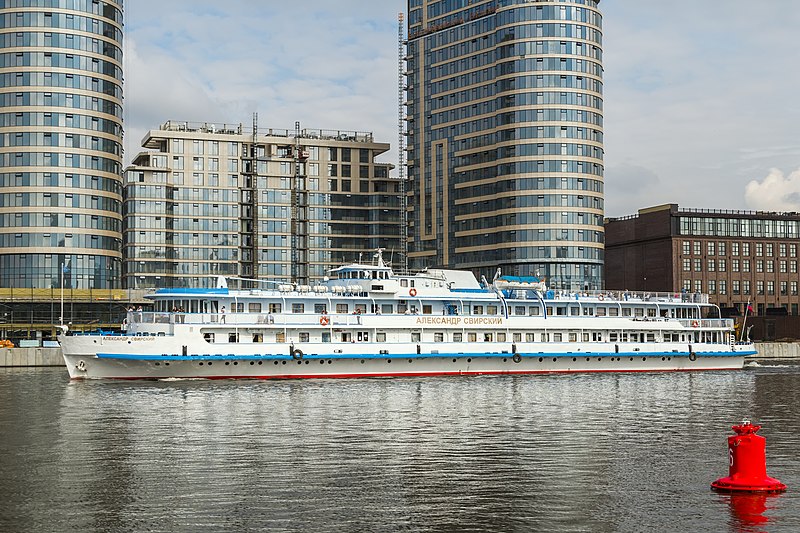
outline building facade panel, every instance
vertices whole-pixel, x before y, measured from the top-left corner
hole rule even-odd
[[[407,57],[408,164],[412,195],[410,256],[413,267],[446,266],[492,273],[498,266],[508,273],[523,275],[540,273],[554,286],[568,288],[599,288],[603,277],[602,19],[594,0],[531,3],[511,0],[461,1],[410,0]]]
[[[122,138],[122,43],[123,9],[121,0],[8,0],[0,8],[0,210],[0,287],[50,288],[63,286],[73,289],[111,289],[121,287],[122,188],[121,179]]]
[[[126,172],[125,219],[125,277],[128,288],[195,286],[208,286],[209,278],[216,275],[239,276],[284,283],[311,283],[324,277],[328,269],[380,248],[399,251],[400,226],[399,180],[389,177],[390,164],[377,162],[375,158],[388,150],[388,144],[375,142],[370,133],[317,130],[258,130],[256,135],[240,125],[193,124],[182,122],[169,122],[146,135],[143,146],[152,150],[140,153]]]

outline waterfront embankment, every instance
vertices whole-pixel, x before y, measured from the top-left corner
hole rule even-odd
[[[0,349],[0,367],[62,366],[64,364],[60,348],[4,348]],[[800,361],[800,342],[760,342],[755,344],[759,355],[747,358],[748,360],[763,361],[777,361],[781,360]]]

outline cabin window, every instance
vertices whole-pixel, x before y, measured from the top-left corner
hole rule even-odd
[[[477,334],[474,332],[470,332],[467,334],[468,342],[477,342]]]
[[[319,304],[314,304],[314,313],[316,314],[320,314],[327,313],[327,309],[326,304],[322,303],[317,303]]]
[[[231,307],[231,312],[234,313],[244,313],[244,302],[235,302]]]
[[[254,333],[252,338],[252,342],[255,343],[262,343],[263,341],[263,334],[259,333]]]
[[[586,333],[582,333],[582,341],[585,342],[589,342],[590,338],[590,335],[587,331]],[[571,336],[574,334],[570,334]]]
[[[326,343],[330,343],[331,341],[331,333],[327,331],[323,331],[322,334],[321,338],[322,342]]]
[[[606,316],[607,312],[607,309],[603,307],[600,307],[596,309],[596,316]]]
[[[533,333],[526,333],[526,342],[535,342],[535,334]]]
[[[400,286],[403,287],[408,287],[408,280],[406,279],[401,279],[400,282]]]
[[[542,333],[541,336],[541,341],[544,342],[549,342],[550,340],[550,334],[548,333]]]
[[[435,342],[439,343],[444,342],[444,333],[442,332],[434,332],[434,342]]]
[[[623,308],[622,311],[622,316],[631,316],[632,314],[631,309],[629,308]]]
[[[422,306],[422,310],[423,314],[432,314],[432,306],[428,304],[426,304]]]
[[[248,306],[248,312],[251,313],[261,313],[261,309],[262,309],[261,303],[249,303]]]
[[[493,334],[491,333],[484,333],[483,336],[483,342],[493,342]]]
[[[269,312],[272,313],[281,313],[281,303],[270,303],[269,306]]]
[[[512,338],[515,343],[521,342],[522,338],[522,334],[517,332],[512,334]]]
[[[570,315],[573,316],[579,316],[580,314],[580,308],[578,307],[570,307]]]
[[[421,333],[418,331],[412,331],[411,334],[411,342],[420,342],[421,337]]]
[[[367,310],[366,304],[355,304],[355,313],[358,314],[366,314],[366,308]]]
[[[584,306],[583,311],[584,316],[593,316],[594,314],[594,308],[590,307],[585,307]]]
[[[393,305],[391,304],[382,304],[380,308],[381,313],[384,314],[392,314],[393,312]]]
[[[655,334],[650,332],[646,333],[646,342],[655,342]]]
[[[595,342],[602,342],[603,340],[603,336],[601,332],[592,332],[592,340]]]
[[[494,305],[490,305],[488,306],[487,307],[487,314],[490,315],[497,315],[498,308]]]
[[[619,308],[615,307],[612,307],[608,309],[608,315],[611,316],[619,316]]]
[[[309,333],[307,332],[300,332],[298,338],[299,338],[299,342],[304,343],[310,342],[309,341]]]
[[[536,306],[537,307],[529,307],[528,309],[530,317],[531,316],[539,316],[541,311],[540,307]]]
[[[360,331],[358,332],[357,333],[357,341],[360,342],[369,342],[369,333]]]
[[[239,341],[239,337],[238,333],[229,333],[228,338],[228,342],[231,343],[238,343]]]
[[[204,333],[204,340],[209,343],[214,343],[215,341],[215,334],[213,333]]]
[[[483,306],[481,305],[474,305],[473,308],[472,314],[475,315],[482,315],[483,313]]]
[[[285,343],[285,333],[281,332],[277,332],[276,335],[276,343]]]
[[[561,316],[565,316],[567,315],[567,311],[566,307],[563,307],[559,306],[561,307],[556,307],[556,315]]]
[[[300,314],[304,313],[304,304],[302,303],[292,303],[291,309],[293,314]]]
[[[498,332],[500,333],[497,333],[497,341],[500,342],[506,342],[506,337],[507,339],[506,333],[502,332]]]
[[[553,341],[556,342],[562,342],[562,333],[554,333],[553,336]]]
[[[623,332],[620,334],[620,338],[621,342],[629,342],[629,335],[627,332]]]
[[[644,315],[644,309],[642,308],[635,308],[634,311],[634,316],[639,317],[643,317]]]
[[[577,342],[577,333],[575,332],[570,332],[568,335],[568,341],[571,342]],[[586,339],[583,340],[588,341],[588,334],[584,334],[586,335]]]
[[[352,338],[352,336],[350,332],[343,332],[341,336],[342,340],[342,342],[347,342],[347,343],[351,342]]]
[[[648,308],[647,311],[647,316],[650,317],[656,317],[656,309],[654,308]]]
[[[348,304],[346,303],[337,303],[336,306],[336,313],[339,314],[347,314],[349,311]]]
[[[452,335],[453,342],[462,342],[462,333],[460,332],[454,332]]]
[[[384,332],[377,332],[376,335],[376,341],[381,343],[386,342],[386,333]]]
[[[526,314],[525,311],[525,307],[523,306],[515,306],[514,309],[514,314],[519,316],[523,316]]]
[[[609,335],[609,342],[617,342],[618,340],[618,333],[616,332],[610,332]]]
[[[398,306],[398,313],[403,314],[407,313],[409,311],[408,306],[406,303],[399,303]]]
[[[547,307],[547,315],[552,316],[556,313],[554,313],[554,308],[552,307]]]

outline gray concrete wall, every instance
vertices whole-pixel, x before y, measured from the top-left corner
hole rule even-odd
[[[60,348],[0,348],[0,367],[50,366],[64,366]],[[779,343],[769,342],[758,342],[754,344],[759,352],[757,356],[748,357],[748,360],[795,360],[800,362],[800,342],[783,342]]]
[[[60,348],[0,348],[0,367],[50,366],[64,366],[64,362]]]

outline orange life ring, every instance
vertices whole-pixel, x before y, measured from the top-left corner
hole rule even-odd
[[[693,320],[691,323],[691,326],[694,327],[699,327],[699,322],[697,320]]]
[[[412,297],[415,297],[417,294],[417,292],[415,288],[411,288],[409,291],[409,295]]]
[[[326,326],[329,324],[329,320],[328,316],[324,315],[322,315],[319,320],[320,325],[325,326]]]

